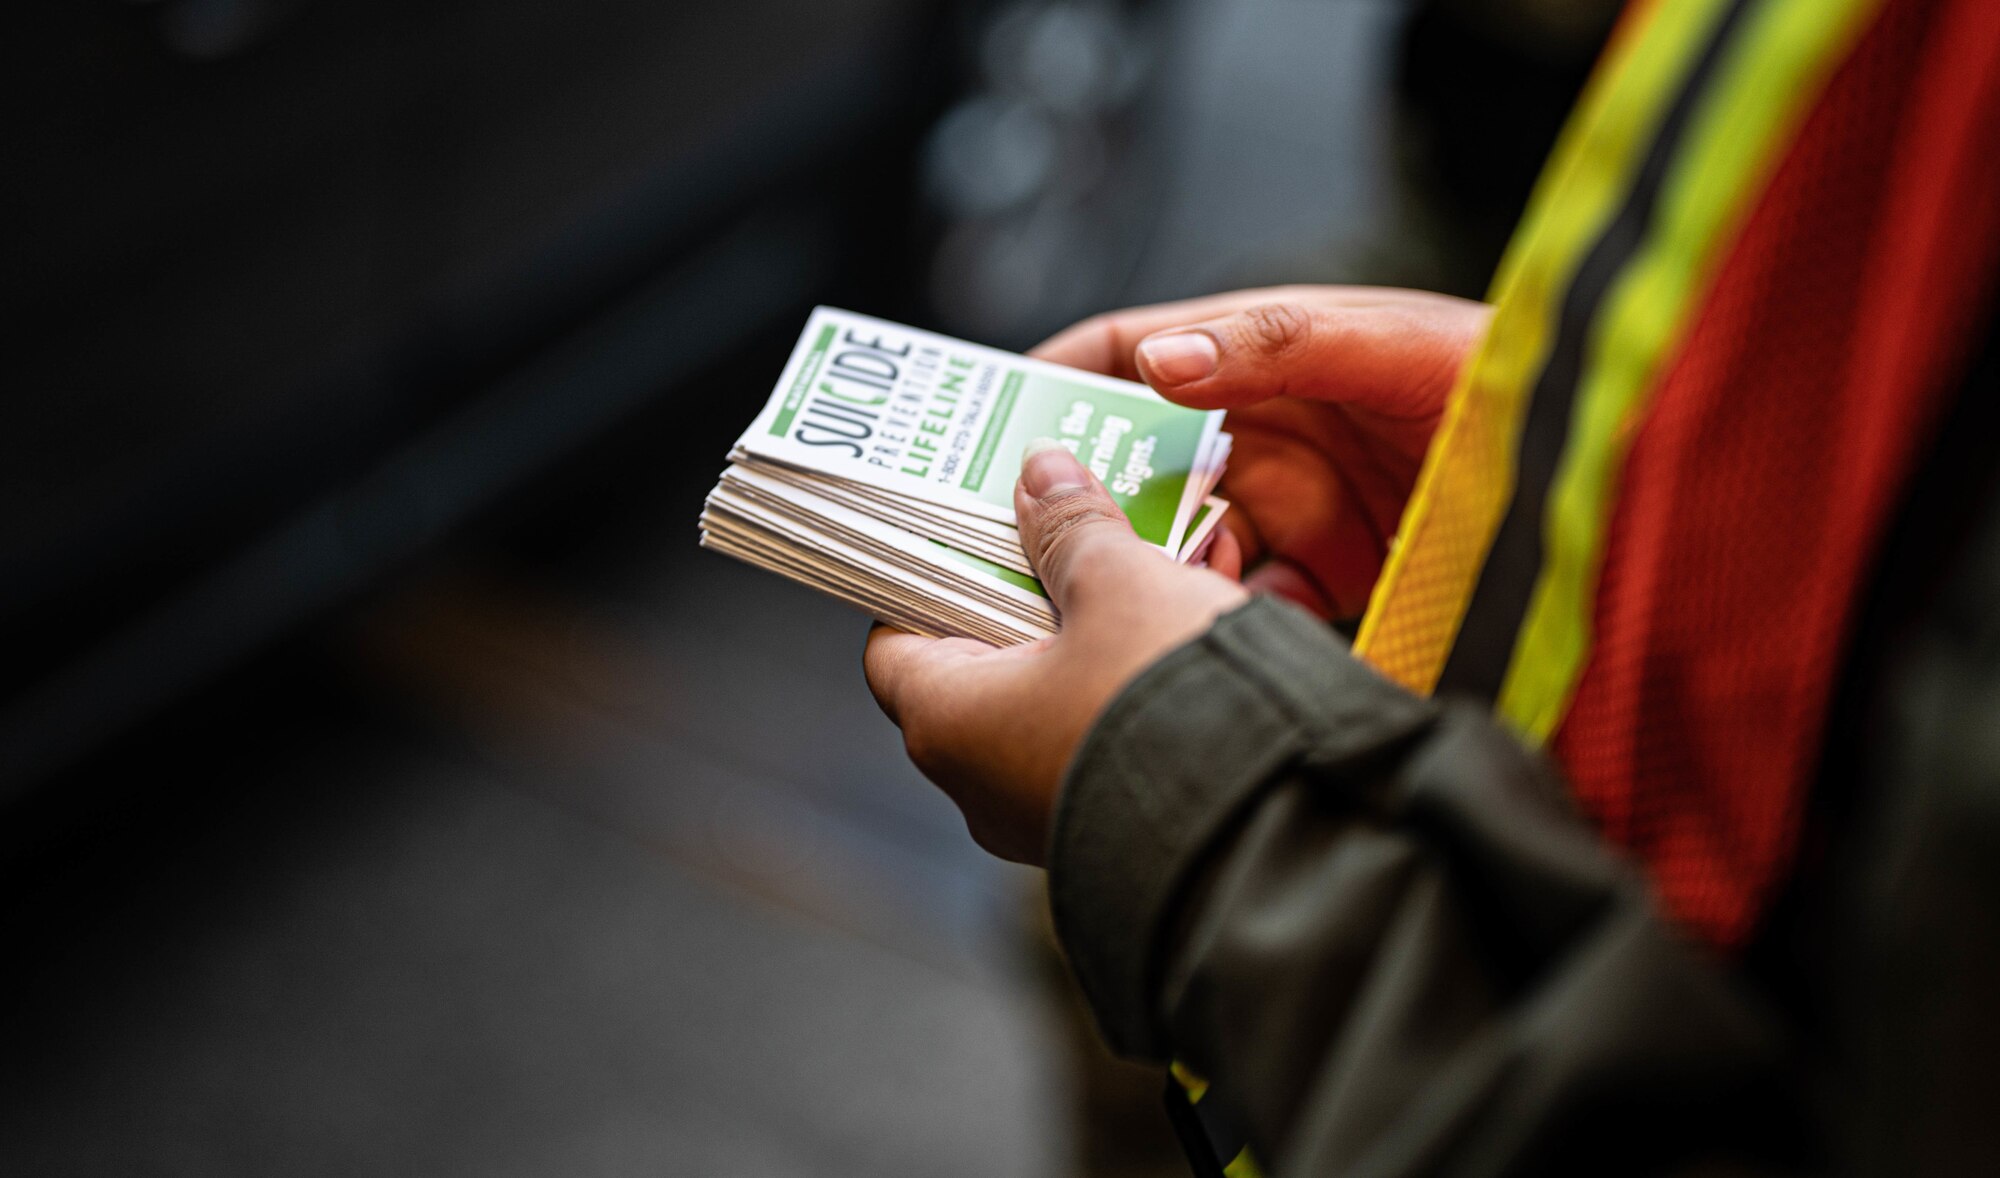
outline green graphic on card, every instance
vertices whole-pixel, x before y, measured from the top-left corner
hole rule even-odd
[[[1071,448],[1110,490],[1142,538],[1165,545],[1183,503],[1209,415],[1164,402],[1111,394],[1093,385],[1037,373],[1023,375],[1021,390],[1005,417],[997,415],[988,428],[994,454],[1008,456],[1003,468],[977,464],[967,473],[965,487],[991,500],[997,491],[1010,505],[1021,454],[1027,443],[1039,437],[1055,438]]]
[[[851,313],[822,308],[815,312],[764,410],[738,443],[743,451],[774,462],[857,481],[1004,523],[1013,523],[1012,494],[1022,450],[1034,437],[1053,437],[1070,446],[1110,490],[1143,538],[1169,548],[1177,546],[1199,502],[1199,488],[1189,486],[1198,463],[1214,447],[1222,413],[1176,407],[1142,385],[1096,376]]]

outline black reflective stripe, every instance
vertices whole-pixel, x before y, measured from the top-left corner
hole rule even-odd
[[[1188,1161],[1193,1178],[1224,1178],[1224,1169],[1243,1148],[1243,1135],[1219,1124],[1212,1108],[1204,1111],[1202,1106],[1190,1102],[1184,1089],[1170,1077],[1163,1097],[1168,1119]]]
[[[1438,694],[1474,695],[1493,702],[1500,691],[1544,558],[1543,525],[1547,496],[1567,441],[1591,325],[1613,281],[1647,239],[1657,200],[1694,108],[1735,30],[1756,0],[1735,0],[1722,16],[1667,111],[1622,207],[1587,255],[1564,298],[1554,344],[1534,388],[1519,440],[1515,486],[1506,514],[1489,551],[1436,689]]]

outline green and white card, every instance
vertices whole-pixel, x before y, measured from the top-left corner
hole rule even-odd
[[[1219,437],[1223,413],[1175,406],[1141,384],[1091,374],[846,311],[822,307],[814,311],[770,399],[737,444],[738,454],[862,484],[974,518],[1013,525],[1012,493],[1025,444],[1037,437],[1054,437],[1072,448],[1099,477],[1144,539],[1177,554],[1211,486],[1225,445]]]
[[[1094,469],[1142,535],[1182,564],[1202,561],[1228,505],[1212,494],[1231,449],[1219,413],[1174,407],[1141,385],[1102,378],[851,313],[822,308],[815,312],[773,395],[730,455],[730,464],[703,505],[702,545],[806,584],[911,632],[1012,644],[1053,634],[1060,620],[1022,549],[1012,510],[1014,476],[1026,441],[1042,435],[1063,439]]]

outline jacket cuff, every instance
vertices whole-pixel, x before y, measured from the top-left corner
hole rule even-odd
[[[1431,722],[1434,706],[1382,679],[1352,656],[1331,629],[1301,610],[1261,597],[1219,618],[1207,633],[1164,657],[1127,686],[1098,718],[1072,762],[1059,800],[1048,858],[1054,929],[1109,1044],[1123,1054],[1157,1058],[1167,1054],[1153,999],[1166,932],[1189,876],[1252,798],[1288,765],[1310,763],[1321,773],[1404,740]]]

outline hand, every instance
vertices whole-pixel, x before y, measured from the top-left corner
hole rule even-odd
[[[1325,617],[1358,617],[1379,574],[1453,381],[1485,330],[1492,309],[1484,304],[1423,292],[1357,287],[1289,287],[1254,290],[1110,313],[1083,322],[1052,338],[1030,353],[1055,362],[1147,383],[1171,401],[1200,408],[1226,408],[1235,444],[1219,493],[1233,503],[1223,522],[1236,543],[1219,543],[1211,564],[1228,570],[1240,554],[1249,587],[1289,598]]]
[[[870,634],[865,660],[869,685],[886,714],[901,727],[911,760],[958,804],[976,841],[991,853],[1020,862],[1040,863],[1061,778],[1090,725],[1118,691],[1158,658],[1205,631],[1214,619],[1248,599],[1244,588],[1218,572],[1181,566],[1139,538],[1102,484],[1064,447],[1030,448],[1015,490],[1015,506],[1024,549],[1063,618],[1059,634],[1027,645],[998,649],[970,639],[927,639],[878,625]]]

